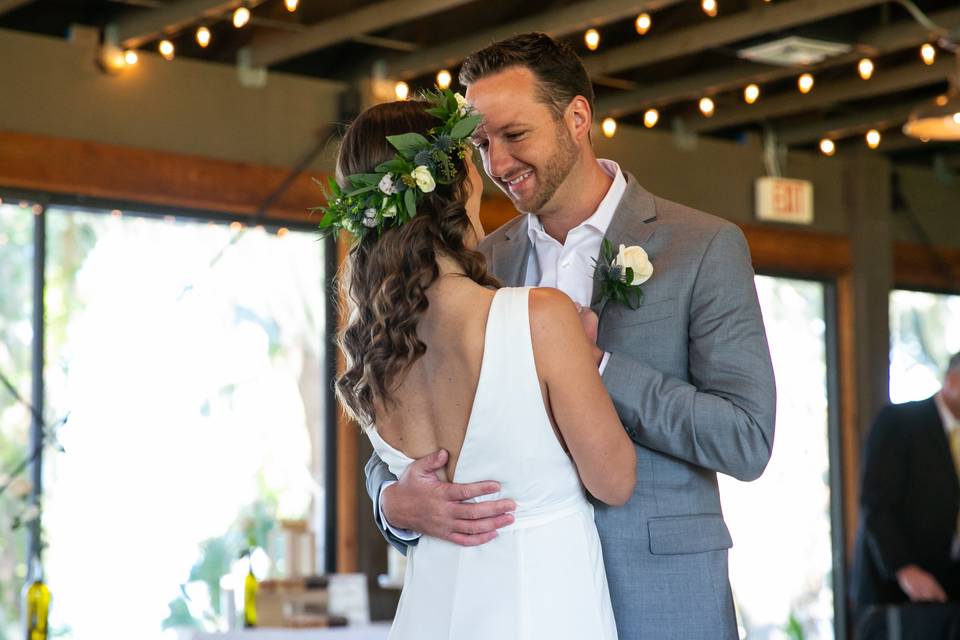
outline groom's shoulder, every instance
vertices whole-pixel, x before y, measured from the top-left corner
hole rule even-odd
[[[486,251],[494,245],[512,236],[517,233],[525,233],[526,218],[526,214],[520,214],[487,235],[480,243],[479,247],[482,251]]]
[[[723,229],[732,227],[737,228],[735,224],[721,217],[672,200],[653,195],[656,205],[658,222],[698,230],[711,235],[716,233]]]

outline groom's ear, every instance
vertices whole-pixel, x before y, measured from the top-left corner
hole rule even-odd
[[[577,95],[573,98],[567,107],[568,119],[569,124],[572,128],[573,137],[578,141],[585,139],[589,140],[592,121],[592,110],[588,101],[582,96]]]

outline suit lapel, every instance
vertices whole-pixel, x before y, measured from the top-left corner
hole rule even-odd
[[[492,247],[492,274],[507,286],[524,286],[530,246],[528,234],[528,217],[524,214],[524,220],[506,233],[503,239]]]
[[[616,252],[621,244],[628,246],[643,246],[655,232],[655,226],[651,223],[656,220],[656,207],[654,197],[639,185],[630,173],[624,173],[627,185],[605,235],[605,240],[609,241]],[[591,300],[591,308],[601,316],[605,305],[600,303],[599,294],[599,280],[594,279]]]

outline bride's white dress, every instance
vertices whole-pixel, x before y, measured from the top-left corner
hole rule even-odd
[[[516,501],[515,523],[502,529],[493,541],[477,547],[461,547],[443,540],[425,536],[409,550],[404,585],[390,640],[616,640],[616,630],[593,512],[570,456],[561,447],[546,412],[535,367],[528,314],[529,288],[504,288],[497,291],[489,311],[480,377],[454,478],[455,482],[498,480],[502,493],[477,499],[511,498]],[[367,432],[377,453],[395,475],[400,476],[413,460],[384,441],[373,428]]]

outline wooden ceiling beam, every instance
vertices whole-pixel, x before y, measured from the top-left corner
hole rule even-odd
[[[900,125],[906,121],[913,110],[929,101],[923,101],[854,113],[849,115],[820,121],[810,124],[781,129],[777,133],[778,141],[788,146],[807,144],[826,137],[836,140],[862,134],[873,127],[881,131]]]
[[[696,133],[704,133],[754,122],[786,116],[796,113],[805,112],[839,103],[882,95],[947,81],[955,66],[953,60],[941,59],[931,66],[926,66],[919,61],[902,65],[875,75],[871,80],[865,81],[856,76],[848,80],[836,81],[815,87],[810,94],[802,95],[793,91],[769,97],[752,105],[744,105],[722,111],[710,118],[697,118],[686,123],[687,129]]]
[[[629,69],[645,66],[769,33],[817,21],[883,3],[885,0],[794,0],[757,7],[726,18],[722,17],[664,34],[662,37],[653,37],[586,57],[584,64],[590,74],[612,75]]]
[[[596,110],[598,115],[608,115],[618,117],[683,100],[693,99],[739,88],[751,83],[761,84],[797,75],[801,70],[794,67],[774,67],[745,63],[725,69],[682,78],[649,86],[624,93],[607,95],[597,100]],[[901,23],[872,29],[862,34],[851,53],[830,58],[819,64],[803,69],[815,74],[825,69],[845,64],[854,64],[864,56],[878,56],[911,47],[918,47],[932,38],[929,31],[912,20],[906,20]],[[960,28],[960,8],[935,13],[930,17],[936,24],[951,30]]]
[[[124,48],[135,48],[160,37],[172,35],[202,20],[218,18],[244,4],[243,0],[182,0],[158,9],[144,9],[135,11],[123,16],[106,28],[115,32],[117,43]],[[250,3],[245,4],[250,7]]]
[[[345,14],[338,15],[310,26],[301,33],[295,34],[266,33],[255,37],[250,45],[241,51],[241,58],[248,60],[252,67],[268,67],[359,36],[373,33],[394,25],[410,21],[457,7],[472,0],[385,0]]]
[[[386,60],[385,68],[387,78],[408,79],[444,68],[456,66],[471,53],[497,41],[519,33],[538,31],[558,37],[591,27],[610,23],[645,12],[654,12],[679,3],[683,0],[599,0],[591,1],[585,0],[575,4],[542,13],[468,36],[406,56],[397,57]]]

